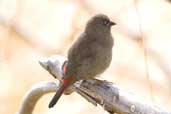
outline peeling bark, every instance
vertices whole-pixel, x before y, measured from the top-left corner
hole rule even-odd
[[[94,80],[87,80],[79,81],[77,82],[64,92],[67,94],[74,90],[88,101],[92,103],[93,105],[97,106],[97,104],[101,105],[103,108],[111,114],[113,113],[124,114],[171,114],[170,112],[167,112],[158,107],[153,104],[142,101],[138,98],[135,96],[120,89],[115,85],[110,82],[108,82],[104,80],[92,79]],[[19,110],[18,114],[32,114],[34,108],[36,103],[39,99],[39,98],[45,94],[52,92],[56,92],[59,86],[59,81],[54,81],[50,82],[46,82],[40,83],[34,86],[33,87],[25,96],[23,100],[23,102]],[[61,80],[62,74],[61,68],[63,64],[67,59],[64,57],[57,55],[52,57],[48,58],[41,59],[39,62],[41,66],[49,72],[53,77],[59,79],[57,80]]]

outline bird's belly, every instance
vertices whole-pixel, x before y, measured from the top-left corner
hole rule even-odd
[[[80,69],[84,70],[84,74],[78,74],[80,75],[78,76],[82,75],[80,76],[84,79],[89,79],[93,78],[98,75],[104,72],[109,66],[112,59],[112,51],[106,50],[108,53],[105,52],[105,54],[98,54],[94,57],[93,61],[90,62],[92,63],[87,63],[86,65],[86,63],[82,65],[82,69],[81,67]]]
[[[93,69],[96,69],[94,73],[96,75],[100,74],[104,72],[104,69],[105,71],[107,67],[108,68],[110,64],[112,57],[112,53],[106,53],[103,55],[97,56],[97,57],[94,63],[94,66],[91,66],[95,68]]]
[[[76,58],[75,61],[71,60],[73,61],[68,61],[67,70],[67,71],[66,75],[70,76],[71,75],[75,76],[77,81],[80,80],[87,79],[85,80],[90,79],[91,79],[104,72],[109,66],[112,59],[112,48],[107,48],[99,46],[101,47],[97,48],[95,49],[97,50],[90,50],[95,53],[92,53],[94,54],[81,60],[80,59],[78,62]]]

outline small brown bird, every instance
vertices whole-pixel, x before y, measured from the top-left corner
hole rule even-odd
[[[114,22],[110,21],[110,20],[106,15],[102,14],[98,14],[91,18],[88,22],[83,33],[79,36],[77,41],[73,44],[69,50],[68,55],[68,61],[66,65],[64,67],[64,76],[60,83],[60,87],[51,101],[49,105],[49,108],[53,107],[56,103],[66,88],[77,81],[82,80],[86,80],[91,79],[98,75],[99,74],[103,73],[109,66],[112,59],[112,54],[113,40],[111,32],[111,26],[116,24]]]

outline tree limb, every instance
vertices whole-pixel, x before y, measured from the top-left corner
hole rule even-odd
[[[111,83],[104,80],[100,80],[95,79],[91,80],[85,80],[77,82],[65,92],[67,94],[70,89],[75,91],[86,99],[90,102],[96,106],[98,104],[102,106],[105,110],[112,114],[112,113],[127,114],[171,114],[171,113],[165,111],[158,107],[153,104],[141,101],[140,99],[133,95],[122,90],[121,90],[116,86]],[[34,108],[36,103],[41,96],[47,93],[54,92],[58,89],[59,85],[59,81],[55,82],[51,81],[53,82],[46,82],[40,83],[34,86],[25,96],[23,100],[23,102],[19,110],[18,114],[31,114]],[[62,73],[61,68],[63,64],[67,59],[64,57],[57,55],[49,58],[45,58],[39,61],[40,65],[56,78],[60,80],[62,76]]]

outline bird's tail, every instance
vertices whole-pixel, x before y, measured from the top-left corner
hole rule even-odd
[[[66,88],[71,85],[73,80],[73,76],[70,76],[64,79],[62,79],[60,86],[56,93],[52,99],[49,104],[49,108],[52,108],[57,102]]]
[[[52,108],[57,102],[61,96],[63,92],[67,87],[67,85],[61,84],[60,88],[59,88],[52,99],[49,104],[49,108]]]

